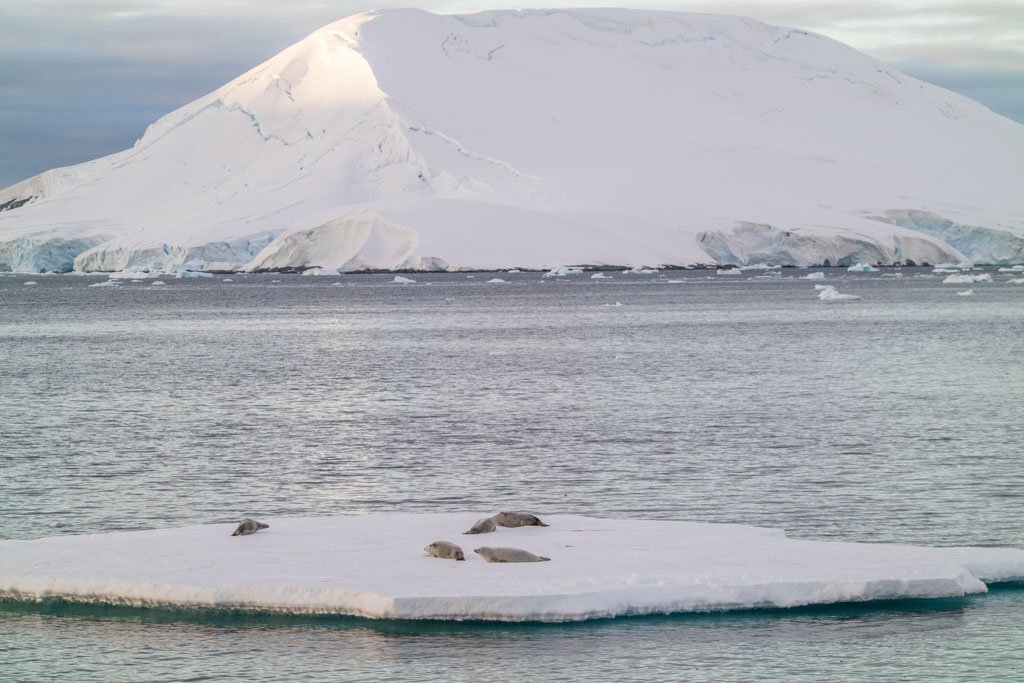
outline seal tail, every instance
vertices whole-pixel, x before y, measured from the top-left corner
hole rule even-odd
[[[539,561],[550,561],[550,558],[544,557],[539,557]]]
[[[544,523],[538,519],[537,527],[538,526],[543,527],[547,527],[551,525],[547,524]]]

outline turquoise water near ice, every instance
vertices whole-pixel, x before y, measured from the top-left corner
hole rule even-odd
[[[944,545],[1024,545],[1024,287],[1005,284],[1005,274],[965,297],[923,268],[865,274],[826,269],[828,282],[864,301],[822,304],[802,271],[786,269],[782,277],[714,276],[702,271],[553,281],[532,273],[499,275],[509,284],[485,284],[492,274],[421,274],[408,286],[390,284],[391,276],[249,276],[90,288],[100,277],[0,276],[0,539],[229,521],[244,513],[262,516],[527,508],[553,513],[745,523],[780,527],[797,537]],[[1013,680],[1024,676],[1024,589],[1011,587],[963,600],[911,601],[814,609],[623,619],[571,625],[404,624],[359,620],[0,604],[0,677],[12,680],[754,680]]]

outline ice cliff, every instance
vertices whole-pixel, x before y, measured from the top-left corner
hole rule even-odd
[[[575,264],[725,264],[836,265],[970,261],[1007,264],[1024,262],[1024,127],[952,92],[918,81],[825,36],[730,16],[606,9],[503,11],[444,16],[413,9],[363,13],[328,25],[228,84],[154,122],[131,149],[83,164],[49,171],[0,191],[0,270],[37,271],[156,269],[260,270],[317,267],[341,270],[551,267]]]

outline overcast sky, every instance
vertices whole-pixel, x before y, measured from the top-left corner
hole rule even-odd
[[[127,148],[160,116],[214,89],[329,22],[372,8],[414,6],[442,13],[478,11],[489,8],[606,5],[741,14],[770,23],[805,28],[839,39],[908,73],[972,97],[1005,116],[1024,122],[1024,0],[736,0],[569,2],[434,1],[272,0],[1,0],[0,5],[0,188],[55,166],[74,164]]]

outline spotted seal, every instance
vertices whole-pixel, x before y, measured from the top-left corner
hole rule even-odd
[[[462,535],[486,533],[496,531],[496,526],[493,518],[488,517],[478,521],[466,532]]]
[[[424,548],[425,552],[430,556],[444,559],[465,560],[464,554],[461,548],[455,544],[445,541],[435,541]]]
[[[259,530],[270,528],[268,525],[246,517],[242,517],[237,527],[231,535],[233,536],[254,534]]]
[[[549,526],[541,521],[537,516],[531,514],[519,512],[500,512],[490,518],[499,526],[513,528],[517,527],[532,526],[537,526],[544,527]]]
[[[488,562],[495,563],[528,562],[550,561],[550,558],[539,556],[522,549],[502,547],[481,547],[473,550]]]

